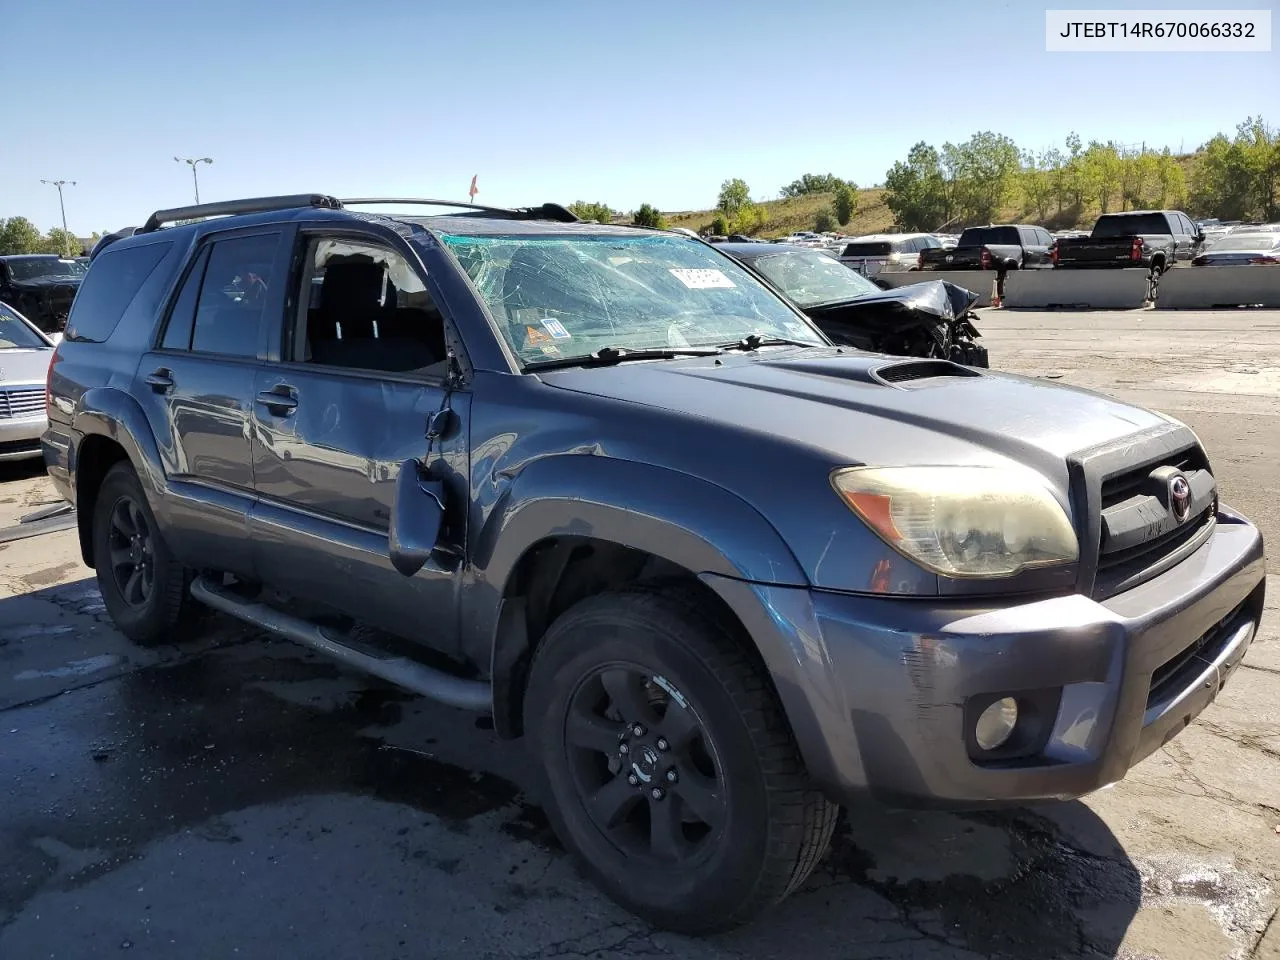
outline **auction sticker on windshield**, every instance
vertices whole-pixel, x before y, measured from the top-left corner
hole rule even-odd
[[[545,318],[540,321],[542,325],[552,338],[559,339],[570,339],[571,335],[558,319],[550,318]]]
[[[690,289],[733,288],[735,285],[721,270],[706,268],[670,268],[669,272]]]

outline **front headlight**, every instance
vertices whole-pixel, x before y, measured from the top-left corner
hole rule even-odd
[[[1072,562],[1079,558],[1078,541],[1068,518],[1042,478],[1030,471],[978,466],[854,467],[837,469],[831,477],[834,488],[857,515],[892,547],[933,572],[955,578],[1007,577],[1028,568]]]

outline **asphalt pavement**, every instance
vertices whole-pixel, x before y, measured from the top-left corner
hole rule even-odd
[[[1076,802],[996,813],[900,813],[869,806],[847,811],[830,854],[801,892],[776,911],[731,934],[697,941],[655,931],[602,897],[576,871],[546,827],[520,743],[499,742],[483,720],[421,700],[213,615],[172,645],[140,651],[112,629],[70,528],[0,542],[0,958],[406,958],[814,958],[1124,958],[1280,960],[1280,584],[1273,550],[1267,619],[1243,668],[1197,722],[1113,787]],[[1170,412],[1196,429],[1213,458],[1226,498],[1260,523],[1270,544],[1280,543],[1280,313],[1274,311],[1065,313],[982,312],[993,366],[1093,387]],[[57,500],[38,468],[0,467],[0,529]]]

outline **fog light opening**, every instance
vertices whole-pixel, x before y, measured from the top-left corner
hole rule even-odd
[[[1006,697],[992,703],[981,713],[976,722],[974,730],[975,741],[981,750],[988,751],[996,750],[1007,742],[1014,732],[1018,719],[1018,708],[1016,700],[1011,697]]]

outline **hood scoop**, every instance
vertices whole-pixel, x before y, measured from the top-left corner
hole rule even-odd
[[[945,360],[929,359],[887,363],[877,367],[871,373],[872,378],[887,385],[896,385],[918,381],[942,378],[973,377],[982,376],[976,370]]]

